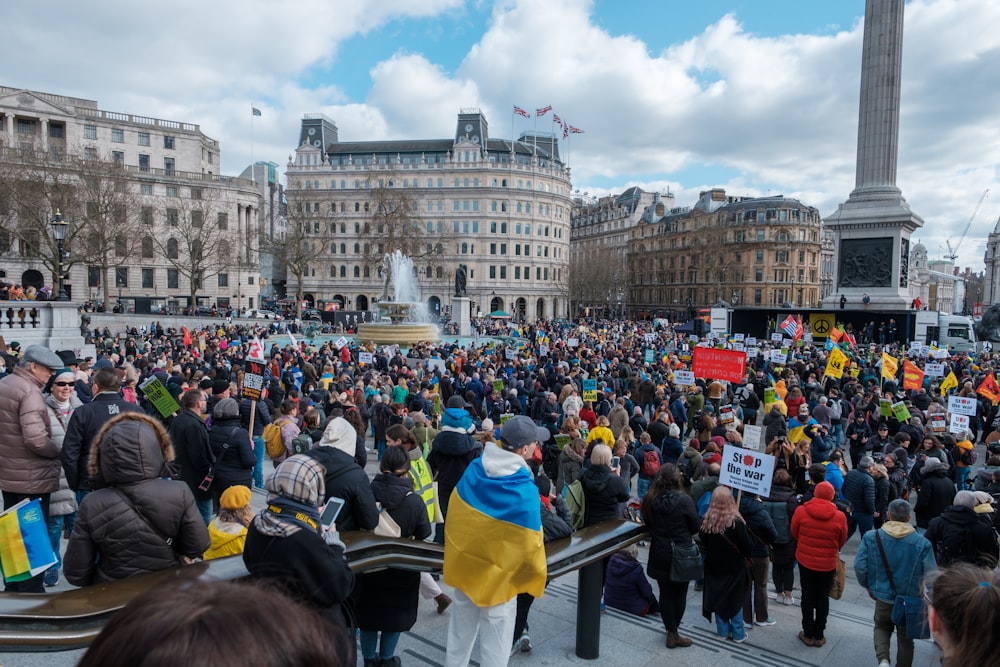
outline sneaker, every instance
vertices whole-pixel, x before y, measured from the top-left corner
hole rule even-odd
[[[793,596],[789,595],[788,597],[784,598],[784,604],[789,606],[794,605],[797,601]]]
[[[57,585],[59,580],[59,573],[58,569],[52,568],[45,571],[43,580],[44,586],[49,587],[53,587]]]
[[[753,628],[753,624],[749,622],[745,621],[744,621],[743,625],[745,630],[749,630]]]
[[[755,621],[755,625],[760,626],[772,626],[776,624],[776,622],[773,618],[769,617],[764,621]]]
[[[879,663],[879,667],[891,667],[891,664],[889,660],[881,660]]]
[[[532,646],[528,632],[526,630],[522,633],[518,643],[520,652],[524,653],[532,651]]]
[[[695,583],[697,584],[694,584],[693,589],[695,592],[700,592],[704,589],[702,584]]]
[[[738,638],[734,636],[729,639],[735,643],[741,643],[745,642],[748,638],[746,634],[745,633],[742,637]]]

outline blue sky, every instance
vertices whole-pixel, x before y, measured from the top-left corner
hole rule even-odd
[[[147,2],[108,0],[92,5],[41,0],[7,7],[0,60],[10,63],[0,84],[94,99],[105,109],[196,123],[223,146],[223,171],[237,174],[252,158],[284,164],[295,147],[301,115],[320,111],[336,121],[342,140],[450,137],[460,108],[479,107],[487,114],[492,136],[509,137],[513,103],[530,110],[550,104],[568,122],[586,131],[562,147],[573,169],[574,188],[600,196],[634,186],[675,193],[677,205],[691,205],[703,189],[722,186],[731,194],[755,196],[776,192],[799,198],[829,216],[853,189],[863,0],[295,0],[238,0]],[[945,240],[956,242],[984,189],[993,187],[962,246],[959,262],[981,271],[984,242],[1000,215],[998,178],[1000,88],[996,85],[1000,62],[1000,4],[992,0],[912,0],[906,4],[898,186],[926,225],[916,233],[934,259],[944,254]],[[249,105],[261,107],[251,146]],[[531,128],[531,122],[518,119],[515,134]]]

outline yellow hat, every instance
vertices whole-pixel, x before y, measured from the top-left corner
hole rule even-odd
[[[251,491],[247,486],[239,485],[235,485],[228,488],[221,494],[220,503],[222,509],[231,510],[236,510],[249,505],[251,498]]]

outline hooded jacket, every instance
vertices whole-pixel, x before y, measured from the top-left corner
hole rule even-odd
[[[362,530],[373,530],[378,523],[378,512],[367,474],[355,461],[353,457],[336,447],[320,445],[309,450],[305,455],[313,458],[323,465],[326,471],[325,478],[325,495],[320,504],[332,497],[342,498],[346,501],[336,522],[339,531]]]
[[[931,520],[925,536],[932,546],[940,565],[945,566],[955,562],[963,562],[981,565],[995,564],[1000,553],[996,536],[991,525],[981,520],[973,508],[962,505],[953,505],[948,507],[937,517]]]
[[[931,521],[951,505],[955,495],[955,487],[952,481],[947,478],[947,468],[935,464],[931,470],[922,476],[914,510],[917,527],[927,528]]]
[[[428,464],[434,473],[439,486],[439,498],[442,505],[446,505],[453,489],[461,478],[470,462],[482,455],[482,445],[475,440],[471,435],[456,428],[443,425],[442,429],[431,443],[431,450],[427,457]]]
[[[609,466],[592,464],[583,470],[580,476],[581,485],[586,499],[586,515],[584,525],[588,526],[596,524],[606,520],[621,518],[618,509],[618,504],[629,500],[629,491],[626,481],[617,475],[613,474]]]
[[[21,494],[44,494],[56,491],[59,487],[60,469],[60,448],[50,440],[51,431],[46,405],[41,391],[43,384],[24,367],[15,367],[11,373],[0,380],[0,418],[9,425],[0,431],[0,487],[5,491]]]
[[[763,502],[748,494],[743,494],[739,507],[739,511],[745,521],[751,535],[752,547],[751,555],[755,558],[766,558],[770,556],[769,546],[773,545],[777,538],[777,532],[774,523]]]
[[[87,495],[80,505],[64,559],[64,572],[69,583],[79,586],[120,579],[177,566],[180,562],[179,557],[199,558],[210,545],[208,531],[187,485],[163,477],[167,463],[173,459],[173,449],[166,431],[155,418],[137,412],[126,412],[112,419],[100,431],[90,454],[89,473],[102,488]]]
[[[937,568],[932,546],[928,540],[917,534],[914,527],[908,523],[887,521],[878,531],[882,547],[891,569],[895,590],[890,584],[876,537],[876,531],[869,531],[863,536],[854,561],[854,567],[858,582],[862,587],[868,589],[875,598],[892,605],[897,595],[919,596],[922,577]]]
[[[819,572],[829,572],[836,569],[838,561],[838,552],[847,539],[846,515],[839,511],[832,501],[821,497],[815,497],[799,507],[792,516],[791,527],[792,537],[797,541],[796,560],[806,568]]]
[[[621,553],[615,553],[608,562],[604,593],[604,602],[610,607],[636,615],[645,615],[649,608],[650,602],[656,599],[649,582],[643,573],[641,563]]]

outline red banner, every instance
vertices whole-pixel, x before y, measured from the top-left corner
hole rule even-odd
[[[903,364],[904,368],[903,383],[903,388],[909,390],[918,390],[922,385],[925,373],[917,366],[905,358]]]
[[[695,347],[693,351],[692,370],[696,377],[718,379],[739,383],[745,379],[746,354],[744,352],[701,347]]]

